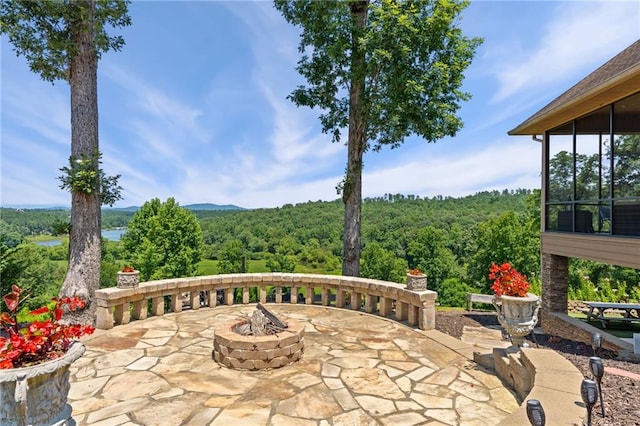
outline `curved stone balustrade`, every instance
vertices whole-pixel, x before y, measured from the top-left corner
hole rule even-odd
[[[438,293],[430,290],[413,291],[406,289],[404,284],[355,277],[312,274],[274,273],[252,273],[203,276],[152,281],[141,283],[135,288],[113,288],[101,289],[96,292],[97,306],[97,316],[96,327],[100,329],[109,329],[116,325],[126,324],[132,320],[141,320],[150,315],[161,316],[165,313],[165,297],[170,298],[169,308],[170,312],[181,312],[183,308],[183,299],[187,296],[190,309],[200,309],[203,305],[213,309],[219,303],[217,293],[222,292],[222,304],[234,305],[234,290],[240,289],[242,296],[242,304],[249,304],[250,288],[256,288],[260,303],[267,303],[267,288],[275,288],[274,302],[283,304],[283,287],[290,288],[290,300],[284,303],[304,303],[358,310],[402,321],[425,330],[435,328],[435,301]],[[319,297],[306,297],[304,301],[298,299],[299,289],[305,288],[305,295],[314,294],[319,290]]]

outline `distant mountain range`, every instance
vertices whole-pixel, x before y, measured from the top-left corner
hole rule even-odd
[[[193,204],[182,206],[185,208],[192,210],[246,210],[245,208],[234,205],[229,204],[225,205],[220,205],[209,203],[201,203],[197,204]]]
[[[197,204],[193,204],[181,206],[187,209],[195,211],[212,210],[246,210],[245,208],[234,205],[219,205],[211,203],[199,203]],[[69,207],[52,205],[9,205],[0,207],[7,208],[30,210],[40,209],[47,210],[69,210]],[[118,208],[103,208],[104,210],[127,211],[134,212],[138,210],[141,206],[128,206],[130,207]]]

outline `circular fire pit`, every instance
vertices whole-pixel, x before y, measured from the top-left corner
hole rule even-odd
[[[242,321],[231,321],[223,324],[215,329],[213,357],[215,361],[229,368],[251,370],[256,370],[278,368],[294,362],[301,358],[304,350],[304,325],[292,320],[287,321],[287,328],[274,334],[268,334],[263,336],[243,335],[238,330],[245,329],[250,323],[249,319]]]

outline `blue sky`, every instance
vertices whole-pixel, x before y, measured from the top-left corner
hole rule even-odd
[[[121,31],[127,41],[122,51],[105,53],[99,65],[100,148],[103,153],[103,167],[109,175],[120,174],[124,198],[116,206],[140,205],[151,199],[173,197],[182,205],[205,202],[255,208],[339,198],[334,188],[342,178],[346,161],[346,146],[331,143],[330,137],[321,133],[317,111],[297,107],[285,98],[303,80],[296,73],[298,30],[286,23],[269,2],[211,1],[135,1],[129,6],[133,24]],[[399,149],[366,153],[363,174],[363,191],[365,198],[391,193],[462,196],[492,189],[540,187],[540,145],[527,137],[509,137],[507,132],[640,37],[640,1],[575,2],[473,1],[460,20],[465,35],[485,38],[466,74],[464,89],[474,96],[459,112],[466,126],[456,136],[431,145],[416,137],[409,138]],[[16,57],[4,36],[1,47],[1,206],[32,205],[70,205],[70,194],[59,189],[59,168],[66,164],[70,151],[69,88],[65,81],[51,85],[30,72],[24,59]]]

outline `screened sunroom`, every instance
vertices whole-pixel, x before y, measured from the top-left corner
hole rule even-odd
[[[546,175],[545,231],[571,232],[615,236],[640,236],[640,92],[549,130],[545,136],[546,154],[544,161]]]
[[[568,295],[568,262],[569,258],[590,260],[625,267],[640,268],[640,40],[638,40],[511,131],[509,135],[531,135],[536,142],[542,144],[541,221],[542,329],[569,338],[589,341],[593,328],[567,315]],[[612,347],[625,348],[626,343],[607,335],[606,340]]]

